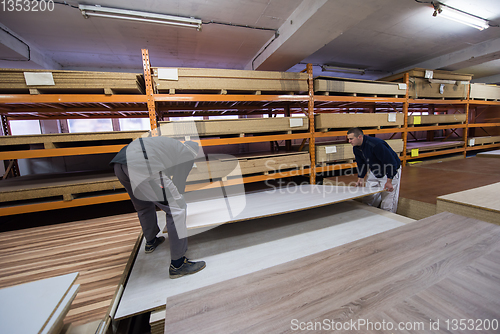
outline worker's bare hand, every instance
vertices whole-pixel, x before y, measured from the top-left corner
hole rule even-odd
[[[358,178],[357,182],[355,184],[356,187],[362,187],[364,184],[364,179],[360,178]]]
[[[390,192],[392,192],[394,189],[391,181],[389,180],[388,180],[385,185],[384,188],[386,190]]]

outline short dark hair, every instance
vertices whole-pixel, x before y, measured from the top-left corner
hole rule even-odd
[[[347,132],[347,134],[353,133],[356,137],[359,137],[360,135],[364,135],[363,131],[359,128],[357,127],[353,127],[355,128],[350,128]]]

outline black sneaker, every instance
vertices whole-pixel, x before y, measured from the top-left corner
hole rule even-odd
[[[154,241],[152,243],[148,243],[148,241],[145,246],[145,252],[148,253],[152,253],[159,245],[165,241],[165,237],[161,236],[159,237],[155,237]]]
[[[186,257],[183,264],[178,268],[175,268],[171,263],[169,270],[169,275],[171,279],[179,278],[183,276],[194,274],[200,271],[206,267],[206,263],[203,261],[199,261],[197,262],[189,261]]]

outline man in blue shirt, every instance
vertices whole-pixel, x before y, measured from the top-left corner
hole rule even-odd
[[[371,187],[382,187],[387,191],[366,197],[364,201],[371,206],[380,207],[385,210],[396,213],[399,194],[399,187],[401,176],[401,162],[397,153],[383,140],[377,138],[364,135],[362,130],[358,128],[350,128],[347,133],[347,137],[353,148],[358,170],[358,179],[355,186],[363,186],[365,176],[368,172],[368,177],[366,181],[366,186]]]

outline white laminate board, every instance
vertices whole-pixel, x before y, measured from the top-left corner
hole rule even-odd
[[[18,333],[38,333],[42,331],[51,317],[67,294],[77,277],[78,273],[64,275],[50,278],[23,284],[6,288],[0,289],[0,333],[7,333],[11,334]]]
[[[219,198],[189,203],[188,208],[187,225],[188,229],[192,229],[213,226],[286,213],[341,202],[352,199],[361,197],[383,191],[379,188],[370,189],[366,187],[349,187],[326,185],[315,185],[305,184],[281,188],[273,188],[269,190],[245,194],[241,195],[229,196],[227,201],[222,195],[222,191]],[[231,206],[228,210],[228,202]]]
[[[70,307],[78,292],[80,285],[73,285],[68,292],[57,308],[44,328],[41,333],[46,334],[58,333],[58,329],[61,330],[62,323],[64,318],[68,312]]]
[[[484,209],[491,211],[500,212],[500,182],[489,185],[471,189],[450,194],[437,197],[437,200],[441,200],[455,203],[467,206],[479,208]]]
[[[496,157],[494,158],[500,157],[500,150],[495,150],[491,151],[483,152],[477,154],[478,157]]]
[[[239,223],[222,225],[203,233],[189,237],[189,248],[186,256],[193,260],[204,260],[208,264],[204,270],[194,275],[172,280],[168,276],[168,268],[170,261],[168,240],[151,254],[144,253],[144,241],[140,248],[116,313],[115,318],[120,319],[152,310],[164,309],[166,298],[182,293],[291,261],[400,226],[413,220],[353,201],[348,201],[342,203]],[[164,214],[159,216],[160,227],[164,226]]]

